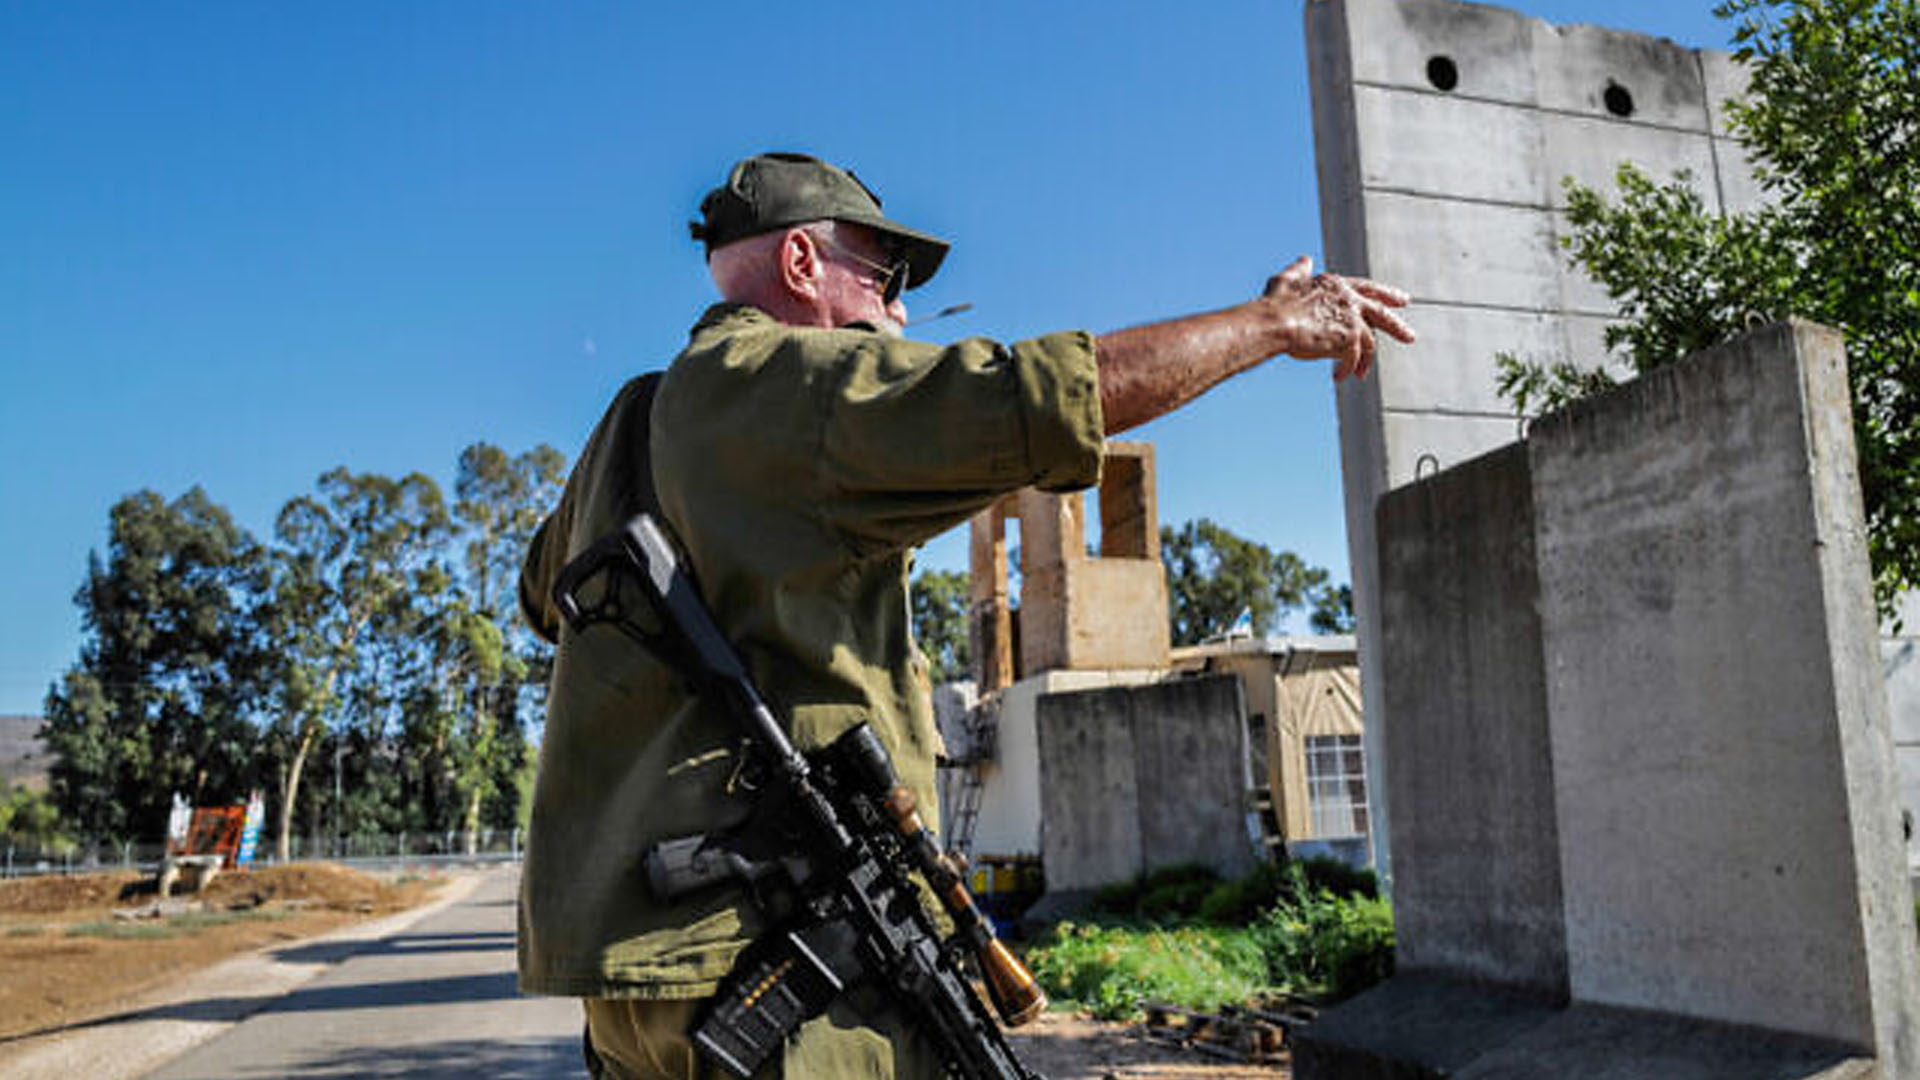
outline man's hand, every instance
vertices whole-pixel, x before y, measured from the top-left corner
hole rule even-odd
[[[1303,256],[1269,281],[1262,295],[1222,310],[1188,316],[1100,335],[1097,341],[1101,402],[1106,431],[1111,436],[1174,410],[1230,376],[1281,354],[1303,359],[1332,358],[1336,380],[1366,374],[1375,363],[1377,330],[1406,343],[1414,342],[1414,331],[1388,309],[1406,306],[1408,298],[1398,290],[1372,281],[1329,274],[1313,275],[1311,261]]]
[[[1288,328],[1285,354],[1300,359],[1335,359],[1334,377],[1365,376],[1374,364],[1376,353],[1375,330],[1379,330],[1406,344],[1415,341],[1415,332],[1389,309],[1407,306],[1408,298],[1400,290],[1368,280],[1325,273],[1313,275],[1311,258],[1303,256],[1268,281],[1260,301],[1275,307],[1274,315]]]

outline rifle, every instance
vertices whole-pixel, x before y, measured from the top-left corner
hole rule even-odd
[[[597,623],[614,626],[685,675],[698,694],[724,706],[745,732],[761,796],[744,825],[728,834],[685,837],[658,844],[645,854],[649,888],[663,901],[716,883],[740,881],[776,919],[773,928],[745,950],[690,1028],[691,1042],[716,1065],[745,1080],[806,1020],[821,1013],[845,989],[864,980],[880,983],[944,1057],[950,1071],[969,1080],[1044,1080],[1020,1063],[961,967],[969,954],[977,964],[994,1008],[1010,1027],[1026,1023],[1043,1009],[1047,1000],[1031,974],[995,936],[969,894],[956,861],[940,852],[908,789],[898,782],[888,753],[867,724],[860,724],[809,757],[795,749],[710,614],[659,524],[642,512],[563,567],[552,589],[556,605],[576,634]],[[927,880],[956,929],[942,940],[910,875],[915,870]],[[622,581],[637,583],[646,605],[632,613],[622,605]],[[597,601],[588,603],[581,589],[604,574]]]

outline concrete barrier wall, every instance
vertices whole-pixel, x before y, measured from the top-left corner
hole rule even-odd
[[[1203,864],[1230,878],[1251,870],[1255,851],[1247,826],[1247,759],[1240,679],[1230,674],[1173,680],[1144,686],[1049,694],[1039,699],[1036,719],[1042,812],[1042,849],[1050,893],[1084,890],[1132,879],[1156,869],[1184,863]]]
[[[1725,53],[1687,48],[1668,40],[1592,26],[1558,26],[1508,9],[1453,0],[1305,0],[1324,254],[1332,270],[1386,279],[1413,294],[1409,320],[1422,335],[1411,351],[1385,342],[1375,376],[1342,384],[1337,395],[1357,626],[1363,644],[1380,640],[1373,508],[1382,492],[1516,440],[1520,428],[1496,389],[1495,354],[1593,367],[1611,360],[1600,338],[1616,307],[1583,273],[1565,264],[1563,176],[1608,190],[1618,163],[1631,160],[1662,180],[1686,168],[1710,211],[1756,206],[1760,192],[1738,146],[1727,137],[1724,100],[1744,86],[1743,70]],[[1384,709],[1369,705],[1368,740],[1370,772],[1383,775],[1379,741],[1393,721]],[[1363,647],[1363,691],[1369,703],[1383,700],[1381,672]],[[1390,798],[1375,804],[1376,829],[1391,820]],[[1390,849],[1378,835],[1376,850],[1383,859]]]
[[[1383,627],[1388,709],[1403,721],[1387,731],[1386,756],[1392,800],[1415,818],[1395,833],[1394,864],[1398,959],[1403,971],[1434,970],[1521,987],[1564,1000],[1567,978],[1559,841],[1547,727],[1547,697],[1535,562],[1531,474],[1525,448],[1516,444],[1389,496],[1381,504]]]
[[[1570,979],[1575,998],[1884,1046],[1896,1033],[1874,1030],[1915,999],[1912,908],[1898,836],[1897,797],[1848,410],[1842,341],[1836,333],[1799,323],[1762,330],[1536,425],[1531,437],[1554,773],[1558,790]]]
[[[1418,1061],[1434,1075],[1519,1077],[1585,1075],[1602,1059],[1620,1076],[1808,1076],[1854,1053],[1895,1079],[1919,1075],[1920,965],[1901,840],[1893,748],[1869,578],[1841,339],[1825,328],[1788,323],[1763,329],[1539,422],[1526,441],[1389,494],[1379,508],[1385,647],[1396,903],[1410,973],[1327,1024],[1303,1078],[1340,1075],[1353,1045],[1381,1057],[1374,1028],[1401,1013],[1443,1036],[1421,1046],[1395,1035],[1388,1058]],[[1510,946],[1555,935],[1545,910],[1550,888],[1559,894],[1560,941],[1536,945],[1550,959],[1533,971]],[[1533,993],[1516,1006],[1471,989],[1486,980]],[[1540,1012],[1557,962],[1570,1009]],[[1783,1069],[1753,1071],[1754,1050]]]

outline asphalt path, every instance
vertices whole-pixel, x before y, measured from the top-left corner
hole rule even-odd
[[[229,1080],[306,1077],[483,1077],[523,1080],[584,1076],[579,1047],[582,1014],[577,1000],[521,996],[515,985],[514,963],[516,867],[492,870],[468,896],[376,941],[344,944],[321,942],[302,947],[314,953],[306,959],[332,964],[326,971],[220,1035],[146,1076],[151,1080]]]

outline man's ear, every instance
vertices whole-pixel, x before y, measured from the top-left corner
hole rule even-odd
[[[778,250],[778,261],[781,283],[788,294],[796,298],[810,301],[818,298],[824,273],[822,253],[813,236],[802,228],[789,228],[784,235]]]

